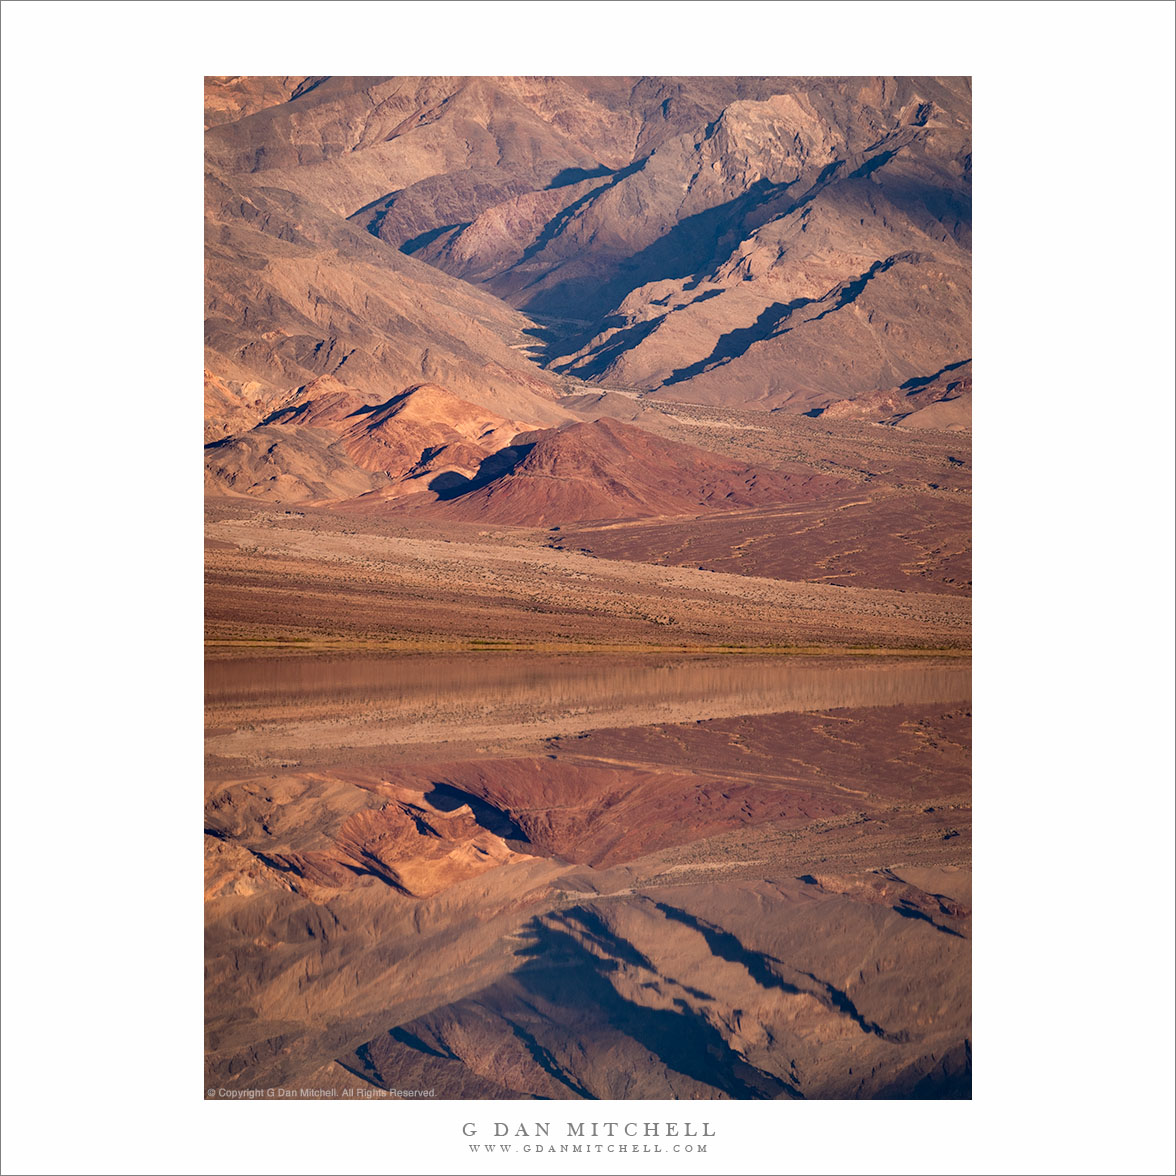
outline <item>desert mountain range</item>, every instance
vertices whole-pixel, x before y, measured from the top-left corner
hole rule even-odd
[[[450,500],[455,518],[490,507],[516,523],[552,521],[556,508],[504,509],[555,442],[549,438],[517,468],[516,435],[586,423],[568,443],[587,469],[617,457],[616,410],[586,393],[947,430],[967,428],[970,408],[970,85],[966,79],[766,78],[248,78],[209,78],[206,97],[207,215],[206,441],[210,492],[283,501],[337,502],[373,494],[389,499]],[[690,478],[666,492],[677,457],[630,436],[630,471],[666,462],[653,477],[670,497],[643,513],[668,514],[698,505]],[[600,500],[568,490],[563,517],[617,517],[619,498],[643,498],[650,486],[623,487],[623,479]],[[788,501],[796,486],[759,470],[755,501]],[[456,478],[480,498],[456,503]],[[632,434],[650,424],[631,416]]]
[[[206,1069],[212,1091],[318,1086],[385,1093],[421,1088],[449,1098],[960,1098],[970,1094],[970,85],[965,78],[208,78],[206,114]]]

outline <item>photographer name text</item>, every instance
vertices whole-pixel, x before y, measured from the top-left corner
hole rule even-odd
[[[470,1150],[487,1152],[652,1153],[707,1152],[707,1144],[701,1141],[716,1138],[710,1122],[634,1121],[569,1122],[555,1125],[550,1122],[508,1123],[499,1121],[482,1125],[472,1121],[462,1124],[462,1133],[466,1138],[480,1140],[469,1144]],[[553,1142],[552,1126],[556,1131]]]

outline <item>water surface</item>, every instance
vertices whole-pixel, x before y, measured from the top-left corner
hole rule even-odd
[[[366,655],[248,658],[206,664],[206,696],[210,750],[228,753],[266,737],[268,751],[334,743],[353,746],[465,743],[495,744],[518,739],[540,739],[595,729],[787,712],[923,704],[958,704],[970,700],[970,659],[712,656],[657,658],[588,654],[479,653],[459,655]]]

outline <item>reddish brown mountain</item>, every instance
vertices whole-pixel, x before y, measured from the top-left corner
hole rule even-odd
[[[808,472],[755,469],[692,446],[662,438],[609,417],[517,438],[516,447],[523,454],[511,470],[481,485],[476,484],[434,507],[452,518],[539,527],[579,520],[673,516],[807,500],[839,487],[839,481]]]
[[[600,867],[630,861],[649,852],[757,821],[785,821],[798,825],[846,812],[847,802],[807,790],[784,788],[775,783],[731,781],[727,776],[693,771],[586,763],[549,757],[430,765],[429,782],[457,815],[470,813],[470,804],[480,801],[505,825],[513,825],[527,852]],[[421,787],[419,770],[408,769],[388,775],[408,788]]]

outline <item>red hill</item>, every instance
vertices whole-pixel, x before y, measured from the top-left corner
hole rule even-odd
[[[634,426],[606,418],[535,433],[515,440],[524,456],[506,473],[433,506],[453,518],[537,527],[571,521],[688,515],[703,511],[742,508],[809,500],[837,487],[837,481],[817,475],[751,468],[698,448],[658,437]]]

